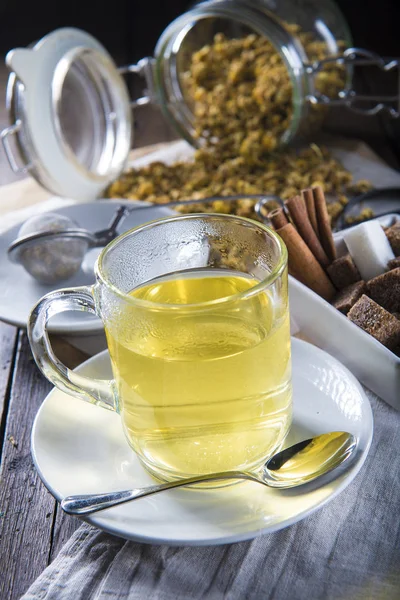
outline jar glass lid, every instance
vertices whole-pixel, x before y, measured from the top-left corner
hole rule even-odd
[[[57,30],[45,37],[32,48],[12,50],[7,56],[6,62],[13,72],[9,81],[8,98],[9,108],[15,122],[13,129],[17,142],[13,149],[14,163],[21,164],[46,188],[62,196],[86,201],[96,198],[111,181],[115,179],[124,168],[131,145],[131,134],[132,128],[130,99],[124,82],[110,56],[97,40],[88,34],[79,30],[69,28]],[[6,144],[10,153],[11,145]]]

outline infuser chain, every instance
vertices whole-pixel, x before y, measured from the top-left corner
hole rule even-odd
[[[327,105],[346,106],[349,110],[366,115],[375,115],[381,112],[387,112],[391,118],[400,118],[400,73],[397,86],[398,94],[393,96],[367,95],[359,94],[353,89],[345,89],[339,92],[337,98],[331,98],[323,94],[315,93],[307,96],[307,100],[314,105]],[[323,59],[310,64],[305,64],[306,72],[309,76],[313,76],[324,68],[324,66],[331,63],[339,65],[360,66],[375,66],[383,71],[388,72],[396,69],[400,69],[400,59],[390,59],[382,57],[375,53],[361,48],[349,48],[340,56],[335,56]],[[356,104],[365,104],[375,102],[376,104],[370,108],[364,108]],[[390,105],[395,103],[396,107]]]

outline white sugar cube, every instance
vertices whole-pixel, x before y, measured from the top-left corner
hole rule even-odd
[[[349,252],[360,273],[363,280],[367,281],[387,271],[387,265],[389,261],[394,258],[394,254],[382,227],[378,221],[370,221],[358,225],[348,230],[343,232],[343,237]]]

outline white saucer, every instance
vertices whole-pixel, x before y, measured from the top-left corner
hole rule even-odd
[[[125,538],[148,543],[176,545],[200,545],[221,544],[251,539],[261,534],[275,531],[301,520],[336,496],[352,481],[366,458],[372,438],[373,426],[372,414],[369,402],[360,385],[351,373],[336,360],[318,348],[293,338],[294,423],[287,441],[288,445],[318,434],[335,430],[349,431],[358,438],[358,451],[349,466],[335,478],[331,477],[320,486],[313,484],[284,491],[268,489],[259,484],[248,482],[214,490],[175,489],[104,511],[86,520],[106,531]],[[145,486],[155,482],[145,472],[124,438],[119,416],[54,390],[46,398],[37,415],[32,433],[32,451],[35,464],[41,478],[52,494],[59,500],[70,494],[95,493]],[[84,375],[100,378],[111,375],[108,353],[103,352],[83,364],[78,370]]]
[[[54,289],[94,284],[94,275],[86,273],[81,269],[75,276],[68,280],[59,284],[51,286],[40,284],[27,273],[22,266],[9,262],[7,255],[7,248],[18,236],[20,224],[0,234],[0,280],[2,284],[0,288],[0,319],[16,326],[25,328],[31,309],[41,297]],[[119,205],[126,204],[133,207],[134,202],[104,200],[85,204],[77,204],[55,209],[53,212],[68,216],[76,221],[79,226],[86,228],[93,232],[106,228]],[[97,333],[104,330],[100,319],[88,313],[82,312],[68,312],[55,317],[50,321],[48,329],[53,333],[84,335]],[[121,233],[146,222],[174,214],[173,210],[160,207],[145,209],[142,203],[137,203],[140,208],[132,213],[124,220],[119,229]]]

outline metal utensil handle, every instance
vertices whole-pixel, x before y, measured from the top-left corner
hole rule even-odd
[[[173,201],[167,203],[159,204],[156,203],[148,204],[143,203],[140,207],[136,204],[131,207],[127,207],[127,215],[137,210],[142,210],[154,208],[170,208],[188,205],[203,204],[207,204],[216,201],[222,201],[231,202],[246,199],[250,199],[256,201],[255,210],[256,211],[259,204],[265,204],[266,202],[273,201],[277,202],[279,205],[283,205],[283,201],[278,195],[265,193],[266,194],[246,194],[221,196],[223,195],[209,197],[198,199],[193,199]]]
[[[266,202],[274,201],[282,205],[283,202],[281,198],[272,194],[241,194],[243,195],[221,196],[215,196],[202,199],[193,199],[169,202],[164,204],[158,204],[154,203],[150,204],[144,203],[140,205],[135,204],[131,206],[121,205],[117,208],[116,212],[111,221],[110,225],[105,229],[96,232],[92,234],[94,241],[92,245],[100,247],[106,245],[118,235],[117,228],[125,218],[136,211],[144,210],[148,210],[156,208],[170,208],[188,205],[208,203],[215,201],[225,201],[229,202],[236,201],[243,199],[252,199],[256,201],[255,210],[256,214],[265,219],[265,217],[262,213],[262,208]]]
[[[352,111],[366,115],[375,115],[381,112],[387,112],[391,118],[400,118],[400,95],[398,91],[392,96],[386,95],[358,94],[353,88],[341,90],[336,97],[332,98],[320,93],[311,94],[307,96],[307,101],[314,105],[325,105],[344,106]],[[312,78],[328,64],[346,65],[367,67],[372,66],[380,68],[383,72],[389,72],[400,67],[400,59],[393,59],[385,58],[373,52],[360,48],[353,47],[346,50],[342,55],[329,57],[309,64],[305,64],[306,73]],[[397,90],[400,90],[400,77],[398,76]],[[364,105],[374,103],[374,106],[368,108]]]
[[[64,498],[61,502],[61,507],[66,513],[76,515],[86,515],[134,500],[161,492],[167,490],[180,487],[207,482],[238,479],[250,480],[256,482],[263,483],[263,481],[254,474],[249,472],[241,471],[228,471],[201,476],[197,476],[153,486],[142,488],[112,492],[101,494],[93,494],[70,496]]]
[[[105,246],[110,242],[117,237],[118,233],[117,231],[118,227],[125,218],[132,212],[132,208],[124,205],[119,206],[110,223],[107,228],[96,232],[93,234],[94,242],[92,246],[100,247]]]

